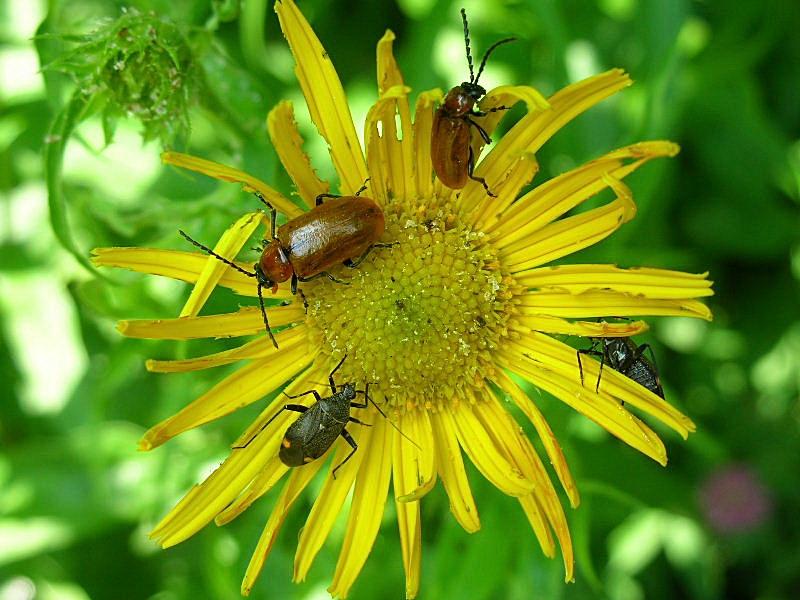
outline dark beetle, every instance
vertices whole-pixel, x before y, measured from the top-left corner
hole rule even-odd
[[[344,362],[346,355],[329,374],[329,383],[332,395],[324,398],[314,389],[293,396],[284,393],[291,400],[310,394],[314,395],[316,402],[309,407],[296,404],[285,404],[259,431],[264,429],[285,410],[303,413],[286,431],[279,452],[279,458],[286,466],[297,467],[309,463],[323,455],[341,435],[353,450],[332,471],[334,478],[337,470],[345,464],[354,454],[359,447],[346,429],[347,422],[351,422],[366,426],[371,426],[350,415],[351,408],[367,408],[370,402],[385,419],[386,415],[367,393],[371,384],[367,383],[364,390],[356,390],[353,383],[345,383],[338,390],[334,380],[334,375]],[[354,401],[358,394],[364,394],[365,402],[359,403]],[[244,448],[249,442],[237,448]]]
[[[271,224],[271,239],[262,241],[261,256],[251,272],[243,269],[193,239],[182,231],[178,232],[195,246],[240,272],[257,280],[257,291],[265,326],[274,346],[279,347],[269,326],[263,299],[262,288],[271,288],[273,293],[277,292],[279,284],[291,279],[291,294],[297,294],[298,282],[305,282],[324,276],[338,283],[347,283],[335,278],[327,270],[339,264],[353,268],[357,267],[374,247],[387,247],[393,245],[377,243],[386,228],[382,210],[372,199],[358,195],[367,187],[363,186],[354,196],[340,196],[325,194],[317,195],[315,207],[276,229],[276,210],[259,194],[255,195],[269,208]],[[331,199],[323,203],[324,198]]]
[[[582,386],[583,384],[583,370],[581,360],[582,354],[600,357],[600,366],[596,386],[598,392],[604,364],[639,384],[663,399],[664,395],[655,361],[649,344],[643,344],[639,346],[629,337],[602,337],[600,338],[592,338],[592,346],[588,349],[577,350],[577,355]],[[644,352],[650,350],[651,360],[644,356]],[[598,350],[598,345],[602,346]]]
[[[482,117],[491,112],[509,109],[504,106],[495,107],[486,112],[475,111],[474,108],[477,101],[486,94],[486,90],[477,83],[481,75],[491,52],[500,45],[516,40],[513,38],[502,39],[491,46],[484,55],[476,77],[473,72],[468,25],[465,11],[462,7],[461,12],[463,22],[467,57],[470,74],[470,80],[452,88],[446,96],[442,105],[434,115],[431,140],[431,160],[436,175],[443,184],[452,189],[462,189],[469,178],[481,183],[489,196],[495,197],[484,179],[473,175],[475,159],[471,145],[471,127],[475,127],[486,144],[491,144],[491,139],[487,132],[470,117]]]

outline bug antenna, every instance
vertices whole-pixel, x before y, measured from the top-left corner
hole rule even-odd
[[[516,38],[510,37],[501,40],[493,44],[485,53],[483,57],[479,68],[478,73],[474,80],[474,83],[477,84],[480,77],[484,69],[488,59],[491,53],[499,46],[503,44],[511,42],[516,41]]]
[[[183,231],[179,229],[179,234],[192,244],[212,256],[236,270],[250,277],[256,277],[255,273],[247,271],[243,269],[231,261],[221,256],[206,246],[196,241]]]
[[[466,52],[470,74],[470,83],[478,81],[474,78],[473,67],[473,63],[471,55],[469,34],[468,23],[465,9],[461,7],[461,14],[463,23],[464,33]]]
[[[279,350],[278,344],[271,330],[266,313],[263,297],[262,290],[263,285],[259,282],[257,286],[257,292],[258,296],[263,319],[267,332],[275,348]]]
[[[372,398],[368,394],[366,389],[364,393],[366,398],[378,411],[398,432],[402,436],[407,440],[419,450],[422,450],[420,446],[409,437],[400,430],[399,428],[386,414]]]
[[[367,177],[364,181],[363,185],[361,186],[357,192],[355,192],[355,196],[358,196],[366,190],[368,186],[368,182],[370,181],[370,177]]]

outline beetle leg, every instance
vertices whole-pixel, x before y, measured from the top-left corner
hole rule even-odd
[[[354,455],[358,448],[358,445],[346,429],[343,429],[340,434],[347,442],[352,448],[352,450],[345,459],[341,462],[333,469],[332,473],[334,480],[336,477],[336,472]]]
[[[264,324],[267,332],[275,348],[279,349],[278,344],[271,330],[268,320],[264,303],[262,289],[262,284],[259,282],[257,286],[257,293],[262,314]]]
[[[346,285],[350,285],[350,282],[341,280],[334,277],[333,275],[326,271],[321,272],[309,277],[298,277],[299,282],[308,282],[323,276],[327,278],[336,283]]]
[[[389,248],[399,244],[399,242],[393,242],[389,243],[376,243],[370,246],[360,257],[355,260],[347,259],[343,261],[343,265],[349,268],[356,268],[364,261],[371,251],[375,248]]]
[[[373,425],[366,423],[365,423],[356,418],[351,416],[349,419],[350,422],[353,422],[363,426],[371,427]]]
[[[298,294],[297,293],[298,287],[298,279],[299,279],[294,271],[292,274],[291,283],[291,293],[294,295]]]
[[[276,235],[276,220],[277,212],[275,208],[268,202],[260,192],[254,191],[254,195],[269,209],[271,225],[270,224],[271,234],[271,239],[275,239]]]
[[[288,398],[294,399],[311,394],[313,394],[317,402],[320,402],[322,399],[319,393],[315,390],[311,390],[295,395],[290,395],[285,392],[282,393]]]
[[[232,450],[239,449],[244,449],[285,410],[301,413],[305,413],[308,409],[305,405],[287,404],[274,415],[256,432],[241,446],[232,446]]]
[[[308,302],[305,295],[302,290],[303,289],[298,289],[297,292],[300,296],[304,307],[305,314],[307,314],[308,310]]]
[[[362,185],[359,189],[354,195],[357,197],[367,189],[367,183],[371,180],[369,179],[371,178],[367,177]]]
[[[345,354],[343,357],[330,373],[329,376],[329,381],[330,387],[333,393],[337,393],[337,388],[334,379],[335,372],[336,373],[348,356]]]
[[[482,126],[477,123],[468,117],[465,116],[464,119],[471,125],[477,128],[483,140],[487,144],[491,144],[492,142],[491,138]]]
[[[327,193],[318,194],[315,200],[315,205],[318,206],[322,204],[323,204],[323,199],[327,198],[331,198],[335,199],[340,197],[340,195],[333,194]]]
[[[506,110],[510,110],[512,107],[503,106],[494,107],[489,109],[485,111],[475,111],[470,114],[478,117],[486,117],[489,113],[496,112]]]
[[[469,148],[468,169],[468,174],[469,178],[482,184],[488,195],[493,198],[497,197],[489,188],[484,178],[480,177],[474,175],[474,155],[471,147]]]

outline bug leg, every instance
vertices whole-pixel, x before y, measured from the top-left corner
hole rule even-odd
[[[584,385],[584,381],[583,368],[582,364],[581,355],[596,356],[602,356],[602,352],[598,351],[596,348],[597,341],[593,340],[590,348],[584,349],[578,349],[576,352],[577,359],[579,367],[580,379],[582,388]]]
[[[293,271],[291,281],[290,287],[291,285],[291,293],[296,296],[298,289],[298,279],[297,275]]]
[[[318,206],[322,204],[325,198],[331,198],[335,199],[340,197],[339,195],[327,193],[318,194],[315,200],[315,206]]]
[[[482,184],[488,195],[493,198],[497,197],[490,189],[484,178],[480,177],[474,175],[474,156],[472,148],[470,146],[469,150],[468,169],[468,176],[469,178]]]
[[[358,258],[354,260],[352,259],[347,259],[343,261],[343,265],[349,268],[357,268],[367,257],[374,248],[389,248],[399,244],[399,242],[393,242],[389,243],[376,243],[372,245]]]
[[[342,436],[352,448],[352,451],[333,469],[332,473],[334,480],[336,477],[336,472],[354,455],[358,448],[358,445],[346,429],[343,429],[340,435]]]
[[[491,144],[492,141],[491,138],[484,128],[476,122],[469,118],[465,116],[464,118],[469,124],[477,129],[483,140],[487,144]]]
[[[596,393],[599,393],[599,387],[605,360],[605,353],[603,352],[600,357],[600,367],[598,372],[598,376],[596,384]]]
[[[313,394],[317,402],[322,400],[319,393],[315,390],[311,390],[295,395],[290,395],[285,392],[282,393],[288,398],[294,399],[311,394]]]
[[[301,413],[305,413],[308,409],[306,406],[293,404],[286,404],[262,426],[241,446],[232,446],[232,450],[239,449],[244,449],[265,429],[284,411],[289,411]]]
[[[337,388],[334,379],[335,372],[336,373],[348,356],[345,354],[338,364],[334,368],[329,375],[329,381],[330,387],[333,393],[337,393]]]
[[[371,427],[373,425],[366,423],[365,423],[356,418],[351,416],[349,419],[350,422],[353,422],[363,426]]]

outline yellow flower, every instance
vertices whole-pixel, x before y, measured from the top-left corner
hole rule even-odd
[[[390,422],[371,409],[356,412],[370,427],[348,426],[360,449],[333,477],[332,470],[351,450],[339,439],[326,457],[290,471],[242,582],[242,593],[249,594],[292,504],[324,466],[324,481],[299,538],[293,578],[302,582],[352,490],[347,530],[329,593],[345,598],[362,568],[379,531],[391,480],[397,515],[408,599],[418,594],[421,556],[420,502],[440,478],[449,497],[452,514],[467,532],[478,531],[480,523],[461,452],[502,492],[517,498],[546,556],[552,557],[560,545],[567,581],[573,580],[573,551],[565,515],[545,464],[549,461],[573,508],[580,497],[558,442],[536,404],[520,389],[520,379],[547,391],[663,466],[667,455],[660,437],[628,409],[651,416],[686,437],[694,423],[663,399],[614,370],[606,368],[596,392],[599,363],[587,357],[583,361],[583,386],[575,350],[552,336],[559,334],[593,337],[632,336],[648,328],[643,321],[606,323],[597,317],[654,315],[711,318],[710,311],[697,298],[713,294],[705,274],[587,264],[545,266],[607,237],[636,214],[631,192],[621,180],[651,159],[675,155],[678,146],[666,141],[641,142],[608,153],[518,196],[537,171],[536,152],[563,124],[631,83],[626,73],[616,69],[569,86],[546,100],[532,87],[503,86],[488,93],[481,108],[525,102],[529,112],[486,152],[476,171],[498,197],[492,198],[473,180],[460,192],[445,188],[433,177],[430,156],[431,126],[440,90],[421,92],[412,113],[406,86],[392,53],[393,34],[388,30],[377,46],[378,98],[365,123],[366,154],[361,149],[341,83],[327,53],[292,0],[276,2],[279,20],[297,64],[296,72],[315,125],[328,144],[343,195],[353,195],[369,177],[368,195],[383,207],[387,225],[384,240],[398,245],[374,251],[357,269],[341,274],[351,285],[322,280],[301,284],[309,304],[307,312],[284,284],[275,296],[292,302],[267,309],[280,349],[267,339],[257,304],[230,314],[197,316],[217,284],[251,297],[256,295],[255,280],[202,253],[133,248],[96,249],[95,263],[180,279],[195,285],[179,319],[122,321],[118,329],[128,337],[178,339],[256,335],[254,340],[224,352],[185,360],[147,362],[152,372],[183,372],[241,362],[242,366],[175,415],[147,431],[140,444],[146,451],[189,429],[208,423],[283,388],[290,395],[313,389],[325,394],[323,380],[346,354],[337,382],[370,383]],[[194,487],[151,533],[166,548],[192,536],[211,521],[227,524],[289,473],[277,454],[287,426],[297,419],[279,396],[235,443],[228,459],[204,482]],[[329,186],[318,178],[303,150],[290,103],[282,102],[269,114],[267,130],[299,197],[309,206]],[[257,191],[290,219],[303,211],[265,183],[235,169],[183,154],[165,153],[164,161]],[[233,224],[214,249],[232,261],[265,217],[254,211]],[[509,399],[533,425],[548,457],[544,462],[510,413]],[[617,199],[597,208],[563,216],[608,187]],[[496,111],[481,121],[490,133],[504,114]],[[312,395],[295,400],[310,406]]]

